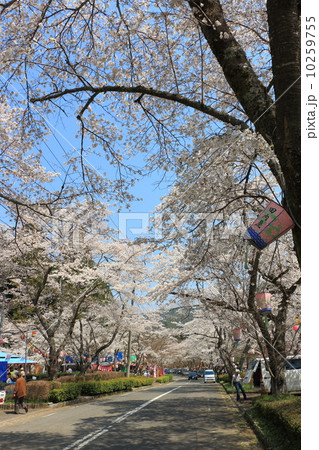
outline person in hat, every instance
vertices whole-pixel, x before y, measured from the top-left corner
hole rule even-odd
[[[19,370],[21,374],[22,377],[25,378],[25,372],[23,366],[21,365]]]
[[[232,378],[232,386],[235,386],[237,397],[237,401],[240,401],[240,390],[242,393],[245,401],[247,398],[246,393],[241,383],[242,378],[240,372],[241,371],[237,368],[236,368]]]
[[[26,380],[22,377],[20,372],[18,372],[13,395],[15,402],[15,414],[18,414],[20,406],[23,407],[26,413],[28,412],[28,408],[26,404],[24,403],[24,399],[26,395]]]

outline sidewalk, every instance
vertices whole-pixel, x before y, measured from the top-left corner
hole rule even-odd
[[[262,446],[261,448],[268,448],[268,443],[266,438],[263,432],[255,421],[251,419],[251,418],[247,412],[253,405],[253,400],[261,396],[261,392],[256,392],[246,393],[247,397],[247,400],[244,400],[241,393],[241,397],[240,401],[236,401],[236,393],[230,394],[226,391],[225,387],[223,385],[223,389],[225,393],[231,401],[234,406],[238,409],[242,416],[253,431],[258,439]]]

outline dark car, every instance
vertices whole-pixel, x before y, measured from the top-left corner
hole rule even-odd
[[[190,379],[194,379],[197,380],[198,379],[198,375],[196,371],[191,371],[190,373],[189,371],[188,377],[189,381]]]
[[[204,372],[206,371],[202,370],[198,370],[197,373],[198,377],[204,377]]]

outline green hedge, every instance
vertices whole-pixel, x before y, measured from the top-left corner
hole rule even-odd
[[[166,374],[168,375],[164,375],[156,378],[156,381],[160,383],[165,383],[169,382],[173,380],[173,375],[171,374]]]
[[[223,375],[218,375],[217,377],[217,381],[221,383],[230,383],[231,380],[230,379],[228,374],[221,374]]]
[[[266,396],[262,396],[253,401],[253,405],[263,416],[266,420],[276,425],[277,427],[279,424],[292,442],[299,442],[301,438],[301,397],[290,395],[281,395],[277,397],[271,395]]]
[[[94,381],[94,380],[81,383],[81,395],[89,396],[110,393],[119,391],[128,390],[134,387],[134,379],[129,378],[125,379],[124,377],[119,379],[108,380]]]
[[[92,396],[106,394],[125,390],[129,390],[134,387],[138,387],[146,385],[150,385],[154,382],[153,378],[149,378],[141,376],[126,378],[123,377],[115,379],[95,381],[95,380],[73,383],[63,383],[61,388],[52,390],[49,397],[49,401],[56,403],[59,402],[75,399],[81,395],[86,396]]]
[[[48,373],[42,373],[40,374],[26,374],[26,381],[30,381],[34,379],[32,378],[35,377],[37,381],[38,380],[46,380],[50,377],[48,377]]]
[[[75,399],[81,395],[81,384],[79,383],[64,383],[60,389],[54,389],[50,392],[49,397],[49,401],[54,403],[66,401]]]

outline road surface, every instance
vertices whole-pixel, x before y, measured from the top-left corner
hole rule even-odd
[[[88,449],[133,450],[137,449],[160,450],[214,449],[218,450],[257,449],[261,448],[254,434],[242,418],[238,410],[225,394],[222,387],[216,383],[205,384],[202,380],[189,380],[181,378],[167,384],[157,384],[153,386],[74,405],[34,410],[30,409],[26,415],[22,409],[20,415],[15,415],[10,411],[0,411],[0,448],[8,450],[15,449],[23,450],[28,449]]]

